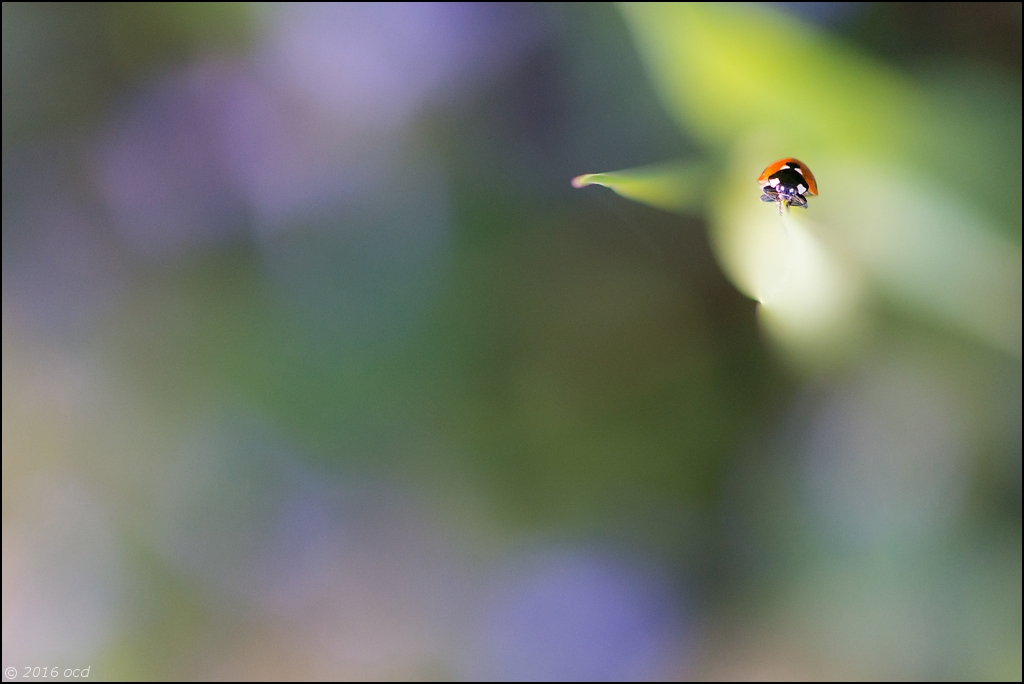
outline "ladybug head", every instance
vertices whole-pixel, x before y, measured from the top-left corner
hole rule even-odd
[[[795,206],[805,208],[807,207],[807,200],[803,192],[807,192],[805,188],[801,191],[800,186],[794,186],[785,184],[780,182],[774,185],[767,185],[762,188],[763,192],[761,200],[765,202],[775,202],[779,204],[780,212],[784,206]]]

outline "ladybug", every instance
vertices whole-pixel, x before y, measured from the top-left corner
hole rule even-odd
[[[779,207],[780,216],[784,207],[788,210],[789,205],[806,208],[807,204],[806,194],[814,195],[818,194],[816,181],[811,171],[805,164],[794,158],[785,158],[774,162],[764,169],[758,180],[764,194],[759,198],[764,202],[776,202]]]

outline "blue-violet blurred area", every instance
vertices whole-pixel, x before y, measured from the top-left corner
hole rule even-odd
[[[902,180],[1001,231],[962,273],[1017,274],[1006,300],[973,301],[972,289],[942,309],[938,252],[956,239],[960,215],[932,202],[949,242],[891,253],[865,228],[861,245],[893,288],[851,275],[849,316],[804,357],[799,301],[781,324],[735,286],[710,227],[718,217],[777,210],[758,201],[759,148],[749,140],[772,141],[773,110],[746,114],[765,124],[748,137],[708,136],[661,89],[638,9],[599,4],[3,4],[3,681],[86,667],[95,679],[323,679],[330,680],[1021,679],[1020,4],[777,3],[731,9],[697,49],[726,78],[741,60],[727,37],[749,11],[777,17],[855,60],[867,60],[976,122],[996,115],[1017,138],[972,152],[993,180],[927,173],[950,154],[929,144],[893,151],[922,173]],[[928,236],[933,224],[906,195],[837,182],[851,168],[825,146],[807,216],[843,215],[854,234],[881,216]],[[692,211],[670,214],[570,180],[577,175],[676,160],[702,160]],[[757,87],[784,94],[815,65],[780,36]],[[902,273],[928,273],[937,290],[900,288]],[[857,135],[888,135],[873,119]],[[748,193],[728,193],[734,172]]]

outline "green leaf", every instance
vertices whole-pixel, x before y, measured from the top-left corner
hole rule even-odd
[[[572,180],[573,187],[580,188],[590,185],[599,185],[611,189],[621,196],[667,211],[686,213],[698,212],[703,209],[706,187],[704,180],[708,173],[707,164],[692,162],[681,162],[655,165],[611,172],[579,175]]]

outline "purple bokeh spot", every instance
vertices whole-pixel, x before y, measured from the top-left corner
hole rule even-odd
[[[577,681],[646,679],[664,677],[670,664],[678,661],[683,642],[679,607],[668,588],[656,578],[608,559],[588,555],[558,554],[540,559],[527,569],[512,576],[497,591],[480,628],[479,661],[471,665],[471,675],[485,680]]]
[[[186,248],[222,242],[241,229],[245,216],[246,206],[234,189],[225,168],[223,149],[225,118],[229,102],[235,95],[239,74],[227,65],[214,64],[177,75],[142,95],[116,123],[101,142],[96,171],[97,183],[112,215],[114,225],[131,247],[147,255],[174,254]]]
[[[266,56],[268,67],[285,82],[290,82],[307,99],[344,120],[372,128],[394,128],[407,120],[429,99],[496,69],[537,40],[540,25],[530,13],[499,5],[451,3],[390,3],[376,4],[340,3],[336,4],[289,4],[273,22]]]

